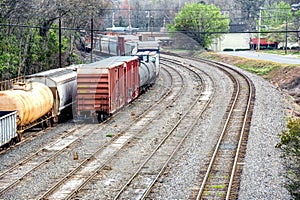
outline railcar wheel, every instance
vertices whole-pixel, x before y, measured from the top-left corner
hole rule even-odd
[[[17,143],[21,141],[22,139],[22,133],[18,133],[17,138],[16,136],[16,141]]]
[[[107,114],[104,112],[100,112],[99,111],[98,116],[97,118],[99,123],[103,122],[107,117]]]

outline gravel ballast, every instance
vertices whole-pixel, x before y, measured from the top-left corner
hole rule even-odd
[[[274,86],[267,81],[253,74],[247,73],[254,83],[256,88],[256,97],[255,104],[248,141],[247,149],[241,182],[239,197],[239,199],[292,199],[284,186],[286,182],[284,175],[285,170],[283,165],[284,160],[281,156],[281,150],[274,147],[281,139],[277,136],[286,128],[286,109],[289,105],[286,105],[286,96]]]
[[[274,147],[280,140],[278,136],[286,127],[287,103],[285,94],[267,81],[255,75],[244,71],[252,80],[256,88],[256,97],[244,163],[239,194],[239,199],[292,199],[284,186],[286,182],[284,164],[280,149]],[[213,133],[218,132],[218,126],[213,126],[219,122],[222,118],[229,100],[230,96],[232,89],[232,85],[226,76],[217,69],[211,70],[206,66],[204,66],[204,71],[212,73],[212,77],[216,80],[218,88],[216,92],[218,96],[215,101],[199,124],[197,132],[188,138],[185,145],[174,158],[166,172],[167,176],[162,177],[159,182],[150,195],[150,199],[184,199],[193,198],[193,192],[199,190],[200,173],[205,170],[204,166],[207,161],[204,155],[208,155],[210,150],[209,147],[214,144],[213,138]],[[0,155],[0,172],[2,172],[25,158],[39,149],[56,140],[65,130],[74,128],[75,123],[66,123],[49,130],[30,141],[16,146],[5,153]],[[133,118],[132,113],[138,116],[142,113],[144,109],[158,100],[163,88],[166,86],[161,78],[159,78],[153,88],[122,110],[120,112],[120,116],[116,118],[107,124],[107,129],[98,133],[105,139],[106,134],[116,134],[116,129],[122,129],[124,125],[130,121],[129,118]],[[27,179],[34,179],[31,185],[27,185],[28,189],[22,186],[13,189],[3,197],[10,199],[21,199],[32,198],[32,194],[39,194],[40,190],[39,180],[46,178],[45,174],[36,172]],[[96,180],[91,182],[90,187],[83,189],[81,197],[88,197],[99,198],[98,193],[90,193],[97,191],[100,187],[111,187],[110,185],[115,183],[118,178],[116,175],[115,179],[110,179],[106,182],[102,183]],[[57,166],[47,165],[47,167],[51,167],[52,171],[46,169],[47,173],[65,173],[63,166],[67,168],[70,166],[66,161],[60,160],[56,160]],[[130,163],[134,158],[127,157],[125,150],[121,159],[122,169],[126,174],[126,166],[134,165],[136,162]],[[102,175],[107,177],[109,170],[115,169],[107,167],[108,172],[100,175],[96,178],[103,179]],[[141,148],[133,148],[138,154]],[[102,194],[109,199],[111,194]],[[144,139],[148,141],[151,146],[150,139],[145,137]],[[161,124],[157,123],[155,125],[166,126],[166,124]],[[172,114],[170,114],[168,120],[172,120]],[[137,143],[133,141],[129,146]],[[142,150],[147,151],[147,146]],[[193,62],[186,59],[185,62]],[[155,133],[155,129],[149,130]],[[69,153],[71,159],[73,154]],[[99,183],[103,185],[96,185]]]

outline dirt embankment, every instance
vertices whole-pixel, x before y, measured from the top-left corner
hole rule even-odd
[[[276,63],[268,61],[257,60],[233,56],[216,54],[217,53],[200,53],[202,54],[197,56],[222,62],[234,65],[256,74],[268,80],[273,84],[285,92],[292,97],[292,107],[294,114],[300,117],[300,65],[292,65]]]

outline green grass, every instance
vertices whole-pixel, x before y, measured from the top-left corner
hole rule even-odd
[[[106,134],[106,137],[111,137],[109,138],[113,137],[113,134]]]
[[[209,59],[223,62],[234,65],[241,68],[246,70],[252,73],[254,73],[267,79],[269,79],[270,78],[268,76],[272,73],[277,71],[283,68],[291,67],[291,68],[296,66],[297,65],[292,65],[282,64],[274,62],[268,61],[258,60],[246,58],[239,57],[238,60],[236,57],[232,56],[222,55],[215,53],[203,53],[196,56],[200,56],[198,57]]]
[[[300,51],[296,50],[287,50],[287,54],[285,52],[285,50],[267,50],[265,51],[261,51],[263,54],[263,52],[272,54],[283,55],[296,55],[298,57],[300,57]]]
[[[246,66],[240,65],[242,66],[236,65],[239,67],[244,69],[248,71],[256,74],[260,76],[264,76],[269,74],[269,73],[277,68],[276,66],[267,66],[261,67],[257,66],[259,67],[255,66]]]
[[[219,197],[225,197],[225,192],[218,192],[217,195]]]
[[[227,186],[224,184],[220,184],[222,185],[212,185],[211,188],[216,189],[223,189]]]

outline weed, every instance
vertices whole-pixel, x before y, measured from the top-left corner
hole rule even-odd
[[[224,184],[220,184],[222,185],[212,185],[211,188],[218,189],[223,189],[227,186]]]

